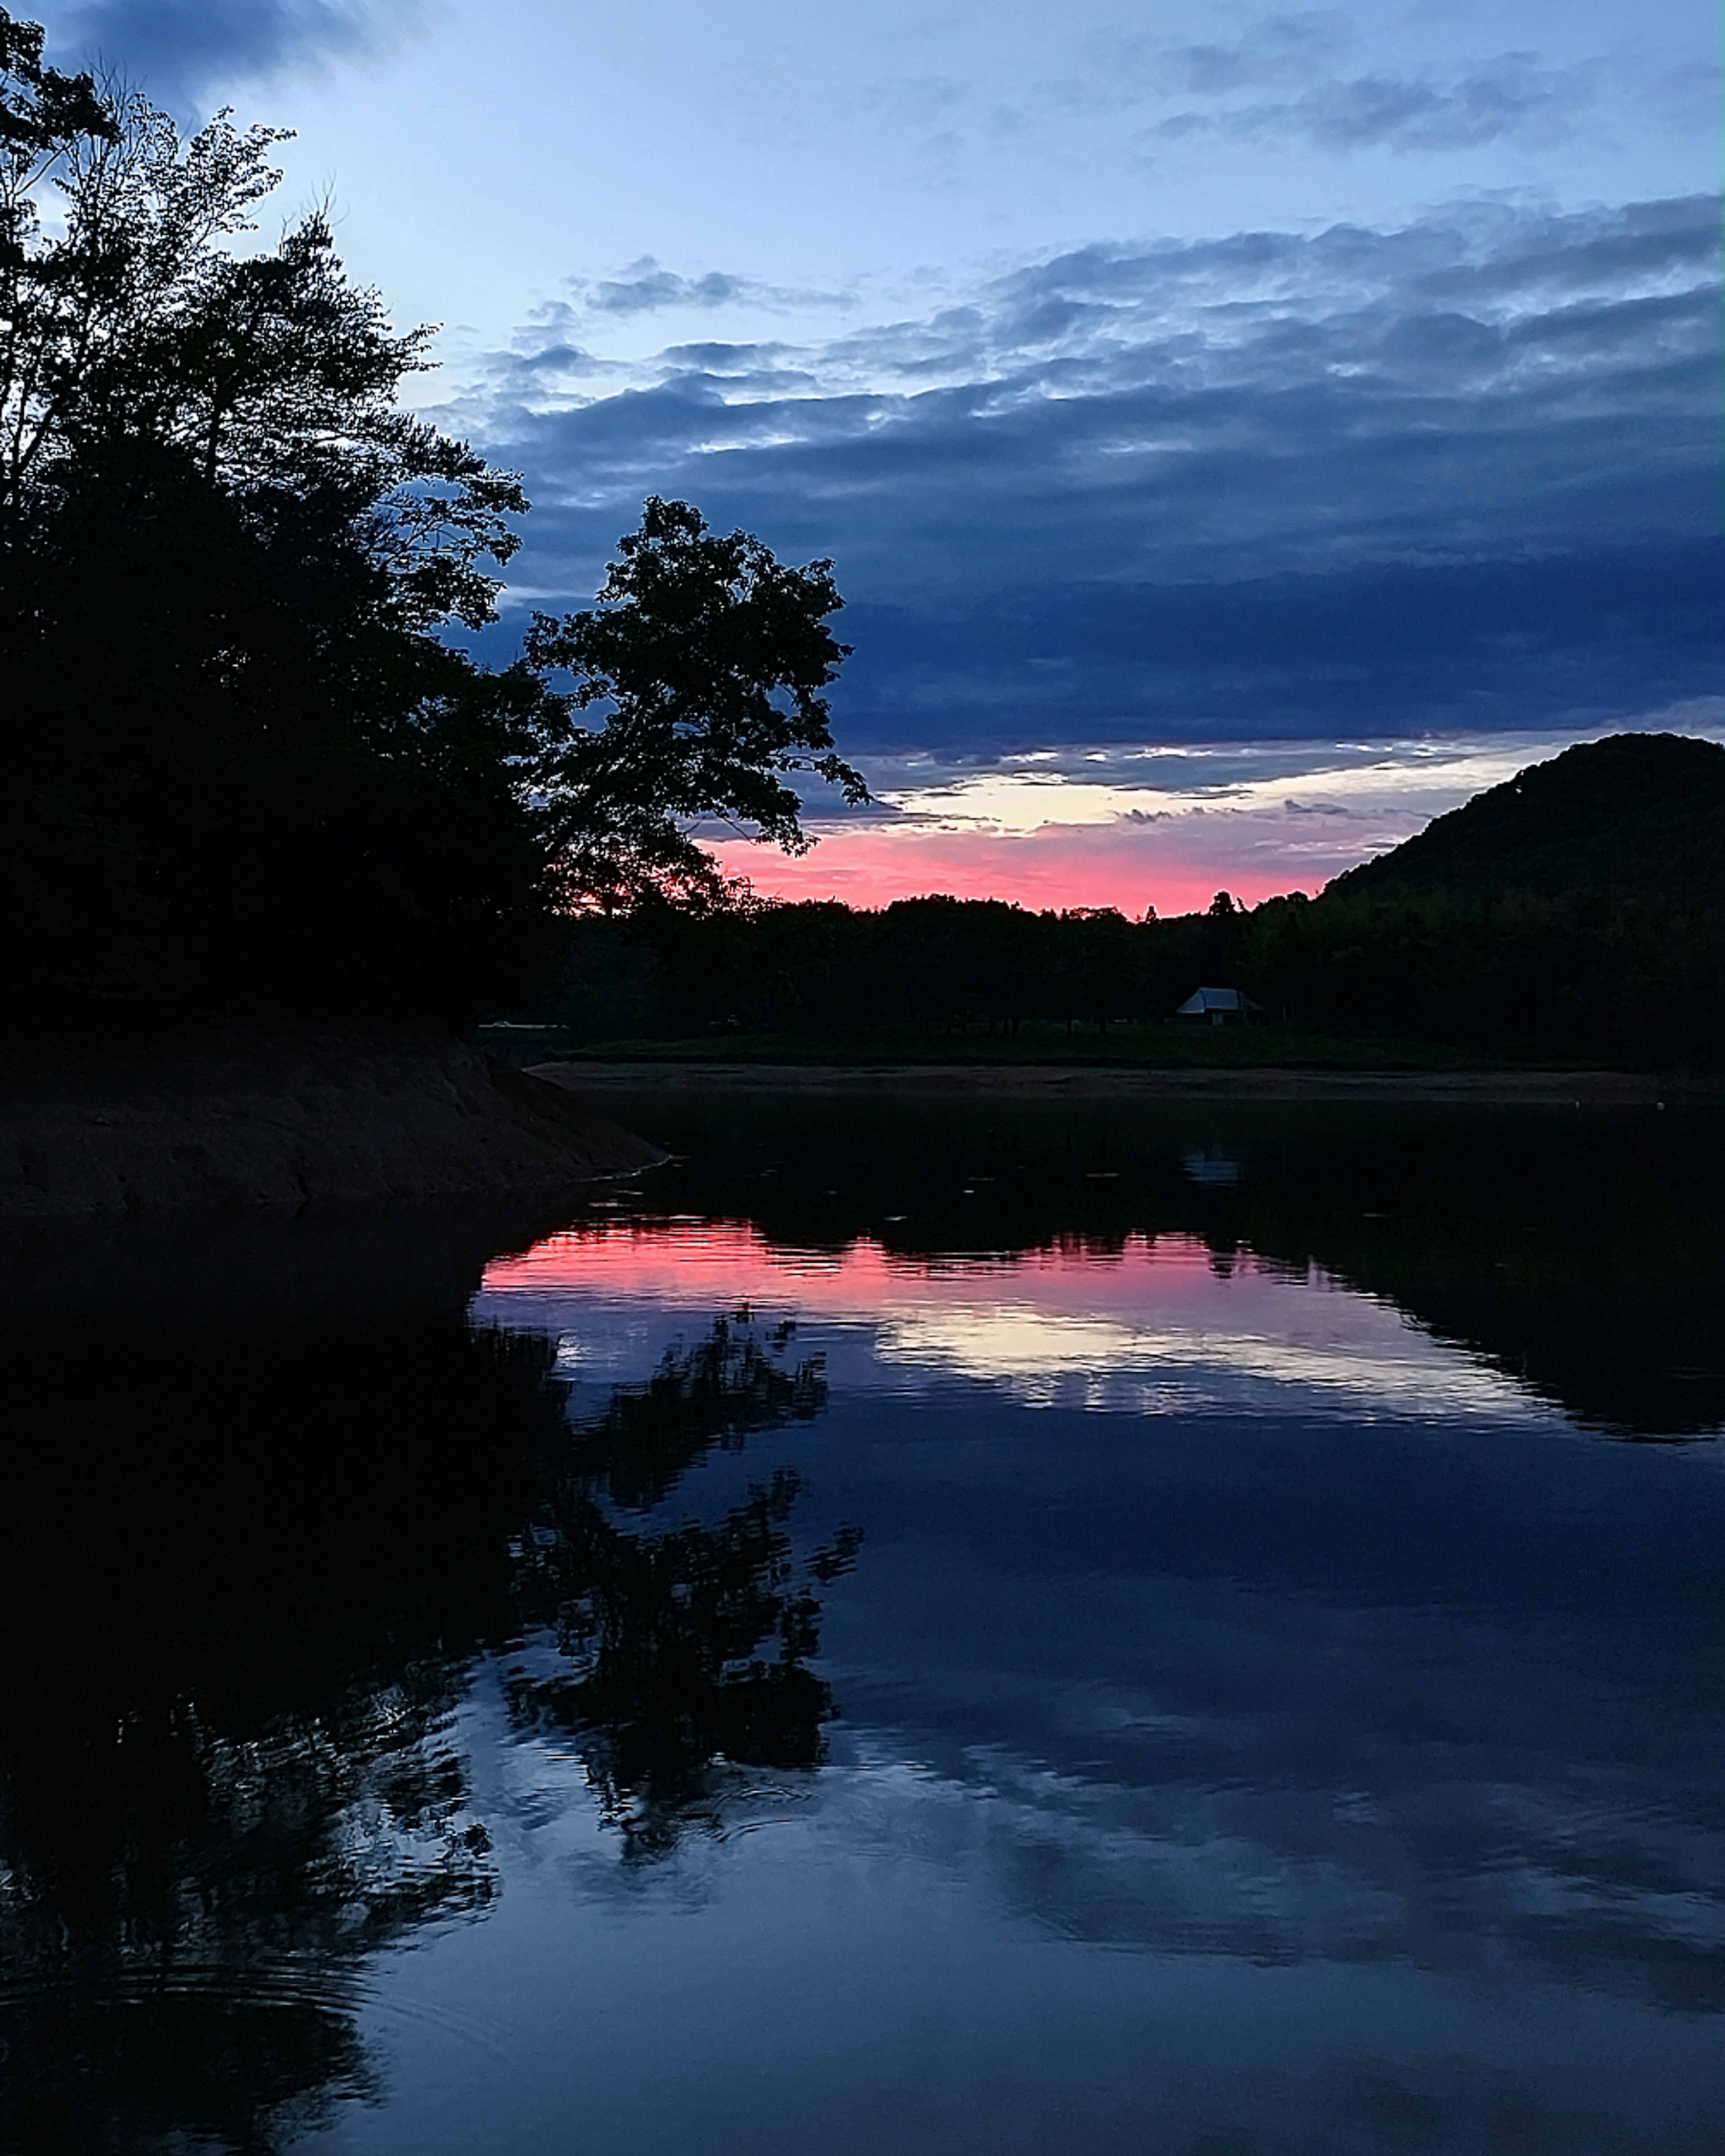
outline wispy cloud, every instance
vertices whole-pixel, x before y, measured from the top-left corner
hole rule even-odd
[[[840,291],[786,286],[730,273],[711,271],[691,277],[668,270],[649,254],[629,265],[614,279],[568,280],[574,309],[598,316],[628,316],[675,310],[710,310],[728,305],[774,311],[813,307],[844,308],[855,305],[854,295]]]
[[[1343,9],[1326,9],[1268,15],[1247,26],[1232,40],[1165,47],[1158,51],[1149,72],[1156,82],[1196,95],[1213,96],[1294,80],[1305,80],[1322,72],[1358,39],[1354,18]]]
[[[1564,140],[1597,94],[1594,69],[1543,69],[1530,54],[1507,54],[1471,71],[1450,75],[1377,73],[1322,82],[1293,98],[1212,110],[1188,110],[1170,116],[1152,130],[1152,140],[1168,141],[1203,134],[1340,151],[1375,148],[1425,152],[1467,150],[1512,136],[1538,146]]]
[[[908,893],[941,890],[959,896],[1009,894],[1031,906],[1112,905],[1137,914],[1151,904],[1163,914],[1201,909],[1219,887],[1250,903],[1291,889],[1314,892],[1337,873],[1394,845],[1473,794],[1611,726],[1414,739],[1189,744],[1180,748],[1120,745],[1002,757],[986,767],[943,771],[931,758],[877,759],[869,772],[880,800],[874,814],[823,819],[818,803],[810,810],[822,842],[813,854],[789,861],[763,848],[730,842],[719,848],[728,870],[750,876],[764,894],[877,905]],[[1712,696],[1679,707],[1634,715],[1639,727],[1725,738],[1725,697]]]

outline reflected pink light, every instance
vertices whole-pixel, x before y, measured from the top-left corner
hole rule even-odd
[[[532,1300],[573,1292],[709,1309],[751,1303],[798,1308],[813,1315],[855,1318],[931,1296],[946,1306],[1030,1302],[1054,1315],[1192,1302],[1214,1296],[1218,1286],[1209,1251],[1201,1240],[1185,1235],[1130,1237],[1119,1254],[1085,1247],[1054,1247],[1014,1256],[957,1255],[915,1259],[891,1252],[871,1237],[859,1238],[839,1251],[800,1250],[773,1245],[748,1223],[734,1221],[618,1222],[580,1226],[548,1238],[525,1253],[495,1260],[485,1270],[477,1309],[496,1317]]]

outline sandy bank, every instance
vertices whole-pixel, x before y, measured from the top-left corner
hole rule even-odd
[[[711,1091],[812,1093],[854,1091],[933,1095],[988,1094],[999,1096],[1338,1101],[1417,1101],[1587,1106],[1725,1105],[1725,1077],[1681,1077],[1632,1072],[1508,1070],[1373,1071],[1284,1069],[1183,1070],[974,1065],[860,1067],[731,1063],[607,1063],[577,1060],[536,1064],[528,1074],[574,1091]]]
[[[557,1086],[498,1065],[472,1047],[437,1035],[330,1031],[288,1036],[229,1030],[94,1049],[8,1051],[0,1056],[0,1215],[14,1219],[173,1209],[465,1197],[554,1188],[649,1166],[664,1153]]]

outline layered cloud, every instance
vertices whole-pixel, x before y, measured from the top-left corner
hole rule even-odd
[[[675,311],[740,307],[774,311],[807,306],[828,307],[851,305],[847,294],[772,285],[763,280],[712,270],[691,277],[670,271],[649,254],[629,265],[614,279],[570,280],[574,302],[556,303],[535,318],[547,321],[575,319],[583,311],[600,316],[626,316]]]
[[[1594,726],[1712,691],[1725,650],[1717,488],[1717,218],[1708,198],[1561,214],[1479,203],[1388,231],[1350,225],[1190,243],[1088,246],[1011,270],[940,311],[818,342],[675,345],[646,364],[597,362],[556,323],[488,361],[456,416],[527,477],[536,506],[521,564],[523,597],[583,599],[648,490],[693,498],[715,522],[756,529],[782,554],[835,558],[855,647],[837,706],[847,740],[860,749],[964,757],[1046,745]]]

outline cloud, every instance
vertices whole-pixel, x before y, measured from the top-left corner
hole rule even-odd
[[[839,707],[850,739],[880,747],[1265,736],[1582,722],[1710,690],[1725,649],[1717,495],[1717,229],[1716,205],[1701,198],[1561,215],[1487,203],[1457,208],[1391,232],[1343,224],[1314,234],[1244,233],[1213,241],[1089,246],[1021,267],[936,313],[809,344],[678,346],[645,366],[583,379],[564,322],[504,357],[452,414],[527,476],[536,507],[520,568],[533,589],[584,598],[649,490],[694,499],[714,522],[755,529],[783,554],[836,558],[854,645]]]
[[[748,876],[764,895],[796,898],[839,897],[868,906],[934,889],[963,897],[1009,894],[1031,906],[1111,905],[1137,914],[1151,904],[1164,915],[1201,909],[1219,887],[1250,903],[1292,889],[1314,892],[1336,874],[1399,843],[1428,822],[1527,766],[1623,723],[1609,726],[1381,742],[1227,742],[1171,750],[1137,745],[999,758],[986,767],[943,771],[929,759],[879,759],[869,771],[880,804],[872,814],[829,817],[812,801],[809,819],[821,842],[812,854],[789,860],[766,848],[730,841],[717,847],[728,871]],[[1679,707],[1634,714],[1635,726],[1725,738],[1725,697],[1712,696]]]
[[[1594,101],[1594,70],[1542,69],[1532,54],[1509,54],[1449,81],[1427,76],[1380,73],[1320,83],[1291,100],[1265,102],[1217,112],[1189,110],[1173,116],[1151,131],[1153,139],[1173,140],[1204,134],[1345,151],[1372,148],[1430,152],[1470,149],[1512,136],[1539,147],[1563,141],[1572,132],[1575,116]]]
[[[78,0],[44,9],[59,56],[119,70],[156,100],[175,105],[197,102],[228,82],[388,49],[418,28],[426,15],[425,0]]]
[[[1661,73],[1644,88],[1637,102],[1662,126],[1686,131],[1716,133],[1722,96],[1725,92],[1720,65],[1717,59],[1689,62]]]
[[[744,304],[756,310],[782,311],[813,306],[844,308],[855,305],[853,295],[837,291],[778,286],[746,277],[713,270],[691,279],[665,269],[650,254],[629,265],[614,280],[569,280],[574,300],[572,311],[601,316],[626,317],[671,310],[701,310]]]
[[[620,280],[601,282],[587,289],[586,303],[593,311],[626,314],[655,311],[671,306],[713,306],[737,300],[744,292],[741,279],[714,271],[692,280],[659,268],[649,256]]]
[[[1291,79],[1302,79],[1321,71],[1357,39],[1353,18],[1342,10],[1325,9],[1268,16],[1250,25],[1232,43],[1213,43],[1173,48],[1162,55],[1157,73],[1168,85],[1195,95],[1214,95]]]

